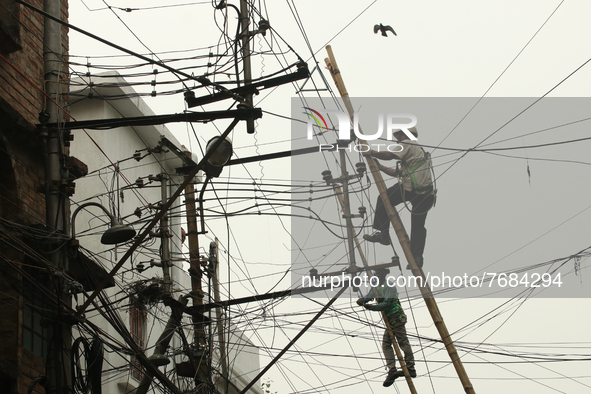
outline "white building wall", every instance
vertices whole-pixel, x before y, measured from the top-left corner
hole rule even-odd
[[[141,188],[130,186],[140,177],[148,184],[147,176],[165,173],[170,175],[169,197],[183,179],[175,175],[175,168],[182,166],[182,162],[172,152],[149,155],[139,162],[131,158],[135,151],[156,147],[162,134],[181,149],[181,145],[164,126],[143,126],[139,127],[124,127],[107,130],[75,130],[70,154],[88,164],[89,176],[76,180],[76,192],[72,200],[72,212],[81,204],[91,201],[100,203],[109,210],[114,205],[116,216],[120,215],[125,223],[138,222],[138,217],[132,214],[138,208],[142,209],[142,218],[152,217],[145,209],[147,204],[158,204],[161,200],[160,182],[154,182]],[[84,120],[106,119],[152,115],[153,113],[140,97],[107,101],[100,99],[101,90],[93,90],[93,99],[76,98],[69,108],[73,118],[79,121]],[[111,248],[100,243],[100,234],[109,227],[106,223],[102,224],[106,217],[99,208],[91,207],[87,211],[80,211],[76,219],[76,233],[82,247],[96,254],[106,270],[110,271],[132,243]],[[241,335],[232,334],[230,342],[237,345],[229,346],[229,356],[233,379],[241,388],[259,373],[258,349]],[[151,251],[140,247],[119,271],[117,278],[124,291],[132,283],[154,277],[162,278],[162,269],[156,266],[140,273],[133,269],[141,262],[148,267],[151,259],[159,263],[160,240],[155,238],[144,243],[150,246]],[[105,353],[104,370],[110,369],[114,371],[103,374],[103,393],[123,393],[135,387],[138,382],[129,374],[129,356],[123,358],[116,353]],[[151,355],[156,341],[163,330],[169,315],[169,308],[159,303],[151,307],[147,325],[147,355]],[[170,211],[171,249],[173,260],[183,257],[181,239],[181,201],[182,195]],[[187,265],[181,261],[173,261],[171,272],[173,283],[173,294],[175,298],[190,291],[190,279],[186,271]],[[107,290],[111,300],[122,298],[121,302],[113,305],[125,324],[129,326],[128,299],[124,297],[120,285]],[[88,312],[87,316],[110,336],[122,340],[108,322],[98,312]],[[116,82],[122,94],[134,93],[121,77],[114,77],[111,82]],[[180,340],[176,335],[170,345],[174,348],[181,348]],[[260,385],[256,384],[248,393],[260,394]],[[121,175],[117,176],[110,162],[119,166]],[[160,369],[169,371],[175,367],[172,363]],[[100,226],[89,235],[87,229]],[[143,229],[135,224],[135,229],[138,233]],[[107,94],[114,94],[112,87]],[[159,230],[157,225],[152,231]]]
[[[128,182],[132,184],[141,176],[147,185],[149,175],[170,174],[171,182],[178,184],[180,178],[173,176],[175,169],[183,164],[173,153],[161,153],[149,155],[140,161],[130,159],[135,151],[157,146],[159,139],[163,135],[180,147],[178,142],[165,127],[126,127],[109,130],[74,131],[75,138],[71,148],[71,154],[88,164],[90,176],[77,180],[74,202],[96,201],[109,209],[110,197],[126,223],[139,220],[133,213],[138,207],[145,208],[147,204],[158,204],[161,200],[160,182],[155,182],[142,188],[129,187]],[[76,120],[121,118],[154,114],[140,98],[106,101],[97,98],[83,100],[71,106],[71,113]],[[119,278],[124,280],[124,286],[146,278],[162,277],[162,268],[152,267],[141,273],[131,269],[141,262],[149,267],[149,261],[161,262],[159,255],[140,247],[119,271]],[[100,244],[100,235],[83,237],[79,235],[81,246],[102,256],[105,267],[108,272],[127,249],[129,244],[112,249]],[[147,355],[152,354],[152,348],[161,333],[168,318],[168,308],[158,304],[151,311],[155,317],[147,320]],[[134,387],[137,383],[124,368],[121,373],[105,374],[103,391],[111,393],[124,392],[127,387]],[[181,261],[174,261],[171,271],[174,295],[186,294],[190,288],[190,281]],[[91,215],[105,218],[100,209],[91,207],[88,214],[81,211],[76,220],[76,232],[82,235],[83,230],[100,222]],[[170,249],[174,257],[181,257],[181,222],[179,218],[169,221],[172,236]],[[105,369],[129,366],[129,357],[122,358],[115,353],[106,353]],[[109,323],[96,313],[91,319],[107,333],[121,340]],[[129,327],[128,299],[114,305],[123,322]],[[120,287],[107,290],[112,299],[121,298]],[[160,247],[160,239],[155,238],[146,242],[157,252]],[[122,176],[117,176],[110,162],[120,166]],[[169,215],[179,215],[180,209],[177,202]],[[151,217],[150,212],[143,210],[142,218]],[[168,196],[177,188],[173,186],[168,188]],[[123,92],[130,92],[131,88],[122,88]],[[172,347],[178,347],[179,343],[171,342]],[[115,190],[109,195],[104,195],[108,190]],[[93,96],[97,97],[101,93],[95,91]],[[122,85],[124,81],[118,78],[117,82]],[[135,225],[135,230],[139,232],[141,228]],[[117,188],[122,188],[122,193],[117,192]],[[148,153],[143,150],[142,157]],[[153,231],[159,230],[157,225]]]

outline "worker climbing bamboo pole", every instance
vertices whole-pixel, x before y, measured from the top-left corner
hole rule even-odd
[[[396,287],[387,282],[388,269],[382,268],[375,271],[375,275],[378,280],[378,286],[372,286],[370,292],[356,301],[358,305],[372,311],[381,311],[386,327],[382,341],[382,348],[388,369],[388,373],[383,385],[385,388],[391,386],[398,377],[405,376],[411,392],[416,393],[412,379],[417,376],[415,365],[414,355],[408,339],[405,327],[407,319],[398,298],[398,292]],[[397,370],[395,353],[401,365],[401,371]],[[368,304],[375,299],[377,304]],[[404,351],[404,359],[401,354],[400,349]],[[391,351],[393,346],[395,351]]]
[[[385,184],[378,165],[371,156],[366,158],[375,183],[377,187],[386,212],[390,220],[413,275],[423,277],[419,287],[428,309],[449,355],[453,365],[466,393],[471,394],[475,392],[451,338],[422,270],[417,264],[411,250],[410,241],[398,214],[391,205]],[[326,46],[329,58],[325,60],[338,90],[351,117],[354,117],[354,110],[349,98],[348,93],[344,85],[343,79],[333,54],[331,47]],[[365,141],[360,139],[359,144],[365,144]]]
[[[386,329],[387,336],[389,335],[391,344],[394,349],[396,356],[399,361],[401,369],[403,372],[410,390],[411,394],[416,394],[417,392],[411,377],[416,377],[416,372],[413,374],[407,370],[407,366],[398,344],[394,330],[393,330],[386,310],[382,311],[382,316]],[[363,266],[366,270],[367,275],[371,278],[372,277],[372,273],[368,264],[360,243],[357,236],[353,235],[353,239],[362,262]],[[386,387],[390,386],[399,375],[399,374],[394,375],[397,371],[395,367],[393,368],[392,362],[390,362],[388,376],[383,384]],[[341,188],[335,183],[333,185],[333,189],[341,206],[343,213],[345,213],[345,200]],[[370,301],[371,297],[366,299],[361,298],[357,301],[358,305],[366,305],[366,301]],[[381,277],[382,283],[385,281],[385,274],[383,279]]]

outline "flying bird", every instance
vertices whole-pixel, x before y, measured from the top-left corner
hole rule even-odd
[[[380,23],[379,25],[375,25],[374,28],[374,32],[376,35],[378,31],[381,31],[382,36],[387,37],[387,32],[390,31],[396,36],[397,36],[396,32],[394,30],[391,26],[385,26]]]

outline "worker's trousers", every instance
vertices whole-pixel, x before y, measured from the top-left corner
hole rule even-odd
[[[396,314],[390,318],[390,325],[400,348],[404,355],[404,360],[407,368],[413,369],[415,364],[414,357],[407,335],[405,327],[407,319],[406,314],[402,313],[400,314]],[[382,348],[387,365],[389,369],[396,367],[396,357],[389,332],[387,328],[384,332],[382,344]]]
[[[427,231],[425,225],[427,214],[434,204],[434,194],[420,194],[410,191],[404,191],[401,184],[398,183],[387,189],[387,193],[392,206],[395,207],[404,201],[409,202],[412,207],[410,243],[411,252],[418,264],[422,266],[423,256],[423,252],[425,247]],[[382,232],[388,231],[390,224],[386,210],[381,198],[382,197],[378,197],[374,217],[373,228]]]

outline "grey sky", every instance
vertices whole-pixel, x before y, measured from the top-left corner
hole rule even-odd
[[[290,2],[254,2],[280,34],[313,69],[314,63],[289,6],[299,15],[311,47],[333,91],[337,91],[324,67],[325,45],[330,42],[351,97],[476,97],[541,97],[574,72],[550,94],[559,97],[588,97],[591,90],[591,65],[580,67],[591,57],[589,16],[591,3],[587,1],[362,1],[300,1]],[[470,152],[438,180],[439,196],[437,205],[429,215],[425,265],[439,269],[458,260],[477,273],[499,260],[507,267],[526,266],[574,254],[589,246],[589,184],[588,141],[572,144],[506,152],[517,159]],[[586,362],[541,362],[535,357],[566,358],[589,354],[588,319],[583,315],[589,304],[587,299],[532,299],[525,302],[500,299],[440,300],[439,305],[451,333],[464,346],[473,347],[482,342],[482,351],[465,356],[466,368],[477,393],[520,392],[587,392],[591,384]],[[278,393],[303,392],[349,393],[356,389],[379,393],[384,375],[378,341],[382,332],[361,323],[369,320],[379,324],[378,315],[360,310],[346,298],[335,304],[342,317],[332,312],[298,342],[297,350],[330,354],[290,354],[269,374]],[[105,8],[105,2],[97,0],[70,1],[70,22],[127,48],[144,53],[148,51],[114,15],[118,15],[152,52],[187,50],[218,44],[220,35],[210,3],[136,11],[86,10]],[[210,220],[211,234],[217,235],[233,257],[230,290],[232,298],[267,291],[275,285],[290,265],[289,217],[256,215],[230,218],[232,234],[228,242],[224,219]],[[256,137],[247,134],[241,125],[232,137],[240,157],[289,149],[291,134],[290,122],[269,113],[290,116],[290,101],[296,87],[284,86],[271,92],[263,91],[254,101],[267,112],[259,122]],[[310,301],[289,300],[264,310],[253,311],[251,322],[238,317],[239,325],[257,344],[278,351],[302,326],[289,324],[306,320],[321,306]],[[462,389],[451,365],[443,367],[449,359],[438,343],[412,340],[418,362],[415,383],[419,392],[458,392]],[[252,184],[251,176],[264,183],[289,183],[290,161],[285,159],[223,170],[226,177]],[[442,143],[443,147],[470,149],[496,129],[491,123],[476,127],[459,127]],[[409,315],[408,331],[430,339],[438,336],[421,300],[403,304]],[[572,132],[558,129],[506,142],[498,146],[528,146],[589,136],[588,127]],[[268,75],[296,58],[275,34],[272,50],[288,52],[285,59],[268,56],[253,58],[253,76]],[[71,54],[85,56],[112,55],[116,52],[70,31]],[[160,96],[144,98],[157,114],[184,111],[183,94]],[[420,142],[434,147],[442,142],[461,118],[454,116],[438,130],[421,135]],[[491,138],[490,143],[532,131],[524,116]],[[187,125],[171,125],[173,133],[196,153],[200,149]],[[107,4],[125,9],[174,4],[166,1],[128,1]],[[372,32],[374,23],[391,25],[399,36],[386,38]],[[128,58],[90,59],[93,64],[131,64],[137,62]],[[195,127],[203,143],[217,131],[209,125]],[[437,175],[442,173],[457,155],[436,158]],[[588,287],[588,261],[581,261],[580,284]],[[253,192],[233,194],[218,184],[218,196],[237,195],[253,199]],[[492,311],[489,317],[456,334],[457,330]],[[328,221],[339,221],[335,210],[323,213]],[[170,64],[204,64],[204,58]],[[235,15],[230,11],[230,35],[234,35]],[[255,38],[255,49],[268,49],[267,44]],[[320,168],[307,181],[320,182]],[[289,287],[289,276],[273,290]],[[151,92],[151,86],[137,86],[136,91]],[[397,383],[400,392],[409,392],[404,383]],[[339,242],[326,233],[326,244]],[[261,350],[261,365],[270,361]],[[269,274],[274,275],[249,282],[246,277],[255,278]],[[402,213],[404,224],[409,225],[408,213]],[[160,54],[161,59],[183,56]],[[499,116],[499,126],[510,119]],[[323,83],[315,72],[314,83]],[[159,74],[155,80],[172,79]],[[370,200],[373,205],[377,193],[373,191]],[[576,119],[557,118],[557,123]],[[510,354],[493,356],[492,351]],[[533,40],[511,64],[534,35]],[[224,23],[218,10],[217,21]],[[150,82],[151,77],[135,79]],[[327,383],[328,389],[315,389]]]

